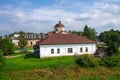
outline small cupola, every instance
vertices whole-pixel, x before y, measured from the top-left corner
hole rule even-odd
[[[64,26],[61,22],[60,20],[59,23],[56,24],[54,28],[54,31],[65,31],[65,30]]]

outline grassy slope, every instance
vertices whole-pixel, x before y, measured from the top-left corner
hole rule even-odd
[[[29,55],[23,56],[15,58],[9,59],[7,59],[7,65],[6,69],[8,70],[8,74],[9,74],[12,80],[79,80],[77,79],[82,80],[120,80],[120,69],[119,67],[109,68],[104,67],[92,68],[85,68],[79,67],[79,66],[75,64],[75,57],[64,57],[48,58],[42,59],[36,58],[31,54]]]
[[[9,70],[15,70],[28,69],[43,68],[54,68],[62,66],[75,65],[75,57],[70,56],[72,57],[64,57],[66,56],[62,57],[48,58],[41,59],[39,58],[35,58],[33,54],[27,54],[29,55],[24,55],[19,57],[8,59],[7,60],[7,65],[6,69]]]

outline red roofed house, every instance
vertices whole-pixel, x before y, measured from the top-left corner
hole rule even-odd
[[[66,31],[63,24],[59,21],[59,23],[55,25],[54,30],[55,31],[49,32],[48,33],[48,37],[45,38],[39,42],[40,46],[39,45],[40,53],[40,57],[46,57],[61,56],[66,56],[80,54],[78,55],[83,54],[94,54],[96,50],[96,43],[93,41],[85,37],[80,36],[75,34],[70,33]]]

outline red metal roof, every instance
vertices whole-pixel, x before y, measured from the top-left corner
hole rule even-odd
[[[50,36],[47,37],[39,42],[41,45],[48,45],[61,44],[86,44],[95,43],[95,41],[93,41],[85,37],[79,36],[80,35],[70,34],[65,34],[57,33],[59,34],[54,34]]]
[[[48,32],[48,35],[52,35],[55,34],[55,31],[50,31],[52,32]]]

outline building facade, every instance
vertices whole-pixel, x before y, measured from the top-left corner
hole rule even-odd
[[[61,56],[67,56],[74,55],[87,54],[91,54],[95,53],[96,48],[95,50],[95,44],[63,44],[61,45],[41,45],[40,48],[40,57],[46,57]]]
[[[59,20],[59,23],[55,25],[54,30],[55,31],[48,32],[48,37],[45,38],[39,42],[39,55],[41,58],[43,57],[47,57],[62,56],[78,55],[83,54],[94,54],[96,50],[96,43],[93,41],[85,37],[70,33],[66,31],[64,26]]]
[[[37,34],[35,33],[25,33],[25,39],[27,39],[27,46],[33,46],[37,44],[35,43],[46,37],[47,35],[44,33]],[[13,43],[16,45],[14,46],[18,46],[19,41],[20,37],[20,34],[18,32],[14,32],[16,33],[13,33],[11,38]]]

